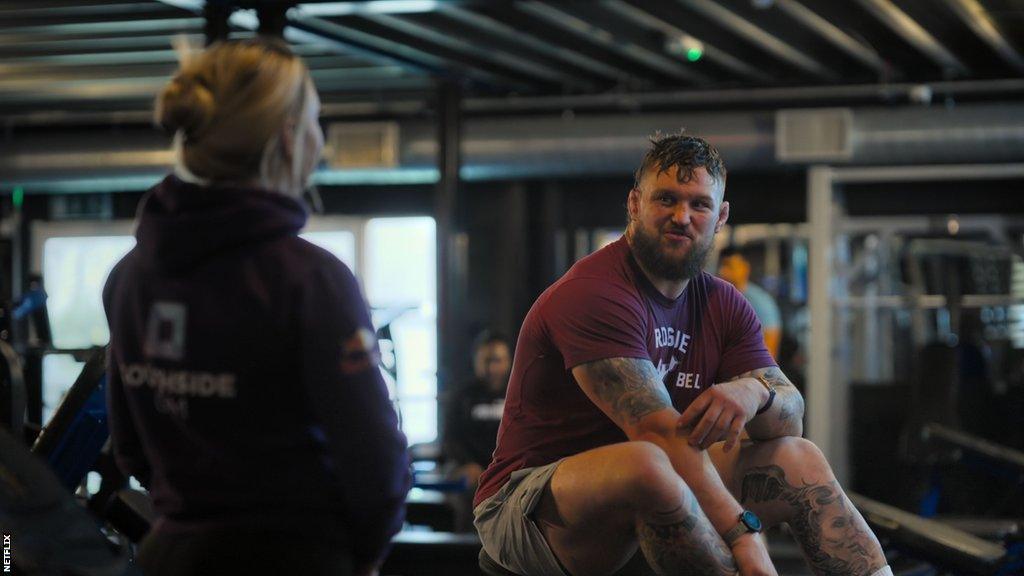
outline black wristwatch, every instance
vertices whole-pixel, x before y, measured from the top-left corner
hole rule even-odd
[[[756,411],[755,416],[763,413],[770,409],[776,396],[776,390],[774,385],[766,378],[762,375],[755,375],[754,378],[758,380],[769,392],[769,397],[766,403]]]
[[[736,540],[741,536],[749,532],[754,533],[759,533],[762,529],[762,523],[756,514],[748,510],[744,510],[739,516],[739,520],[736,526],[735,526],[721,536],[726,544],[731,547]]]

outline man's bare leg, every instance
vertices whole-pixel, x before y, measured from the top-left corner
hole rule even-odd
[[[824,456],[811,442],[798,438],[783,438],[764,442],[745,441],[737,448],[725,454],[720,443],[712,446],[708,452],[726,485],[743,506],[757,513],[768,527],[785,521],[789,524],[812,570],[819,576],[868,576],[888,565],[877,539],[837,482]]]
[[[690,501],[665,514],[657,513],[636,519],[636,525],[640,546],[649,564],[659,576],[673,575],[682,573],[700,575],[734,574],[736,570],[735,562],[730,551],[715,531],[693,495],[687,491],[685,500]]]
[[[676,473],[664,452],[658,446],[644,442],[627,442],[599,448],[567,458],[557,468],[541,501],[534,513],[534,518],[562,566],[572,575],[597,575],[614,573],[630,559],[640,544],[648,561],[659,574],[731,574],[737,571],[730,552],[697,504],[696,499]]]

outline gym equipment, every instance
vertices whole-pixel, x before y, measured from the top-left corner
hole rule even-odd
[[[957,573],[983,576],[1010,573],[1002,572],[1010,559],[1005,548],[938,521],[927,519],[854,493],[847,494],[879,537],[888,541],[891,546],[927,562],[942,570],[949,570]]]
[[[20,438],[25,425],[26,411],[26,390],[21,361],[13,347],[6,341],[0,339],[0,426]]]
[[[480,541],[475,533],[460,533],[417,531],[403,531],[394,537],[392,550],[382,566],[380,574],[419,576],[442,576],[478,574],[477,555],[480,549]]]
[[[922,438],[927,441],[932,439],[950,444],[954,447],[986,458],[1010,468],[1015,468],[1021,482],[1024,482],[1024,452],[1012,449],[964,432],[936,423],[928,423],[921,429]]]
[[[32,452],[44,458],[50,465],[66,489],[74,491],[94,465],[109,436],[105,395],[106,379],[105,371],[106,349],[100,348],[92,353],[79,375],[49,422],[44,426],[32,448]]]
[[[455,520],[453,510],[444,493],[413,487],[406,499],[406,522],[413,526],[427,527],[432,530],[439,532],[452,532],[455,528]]]
[[[1024,485],[1024,453],[959,430],[935,423],[929,423],[921,428],[921,438],[925,443],[941,445],[952,449],[949,454],[954,462],[992,481],[990,488],[995,490],[997,504],[990,509],[991,515],[1019,514]],[[1000,572],[1007,574],[1024,572],[1024,519],[1017,517],[987,517],[943,517],[941,522],[985,539],[1002,543],[1007,552],[1007,558]],[[942,475],[936,468],[931,477],[932,483],[922,507],[928,507],[931,512],[937,511],[942,495]],[[1004,494],[996,489],[1003,486],[1008,486]]]
[[[638,551],[633,557],[625,566],[615,573],[615,576],[655,576],[655,572],[649,567],[644,558],[642,553]],[[492,559],[482,547],[478,556],[478,564],[481,571],[488,576],[520,576],[515,573],[505,569]]]
[[[157,517],[152,501],[147,494],[134,489],[124,488],[116,491],[108,498],[97,497],[103,504],[101,515],[109,524],[134,543],[139,543],[149,531]]]
[[[129,565],[127,551],[114,545],[97,527],[96,523],[62,486],[59,480],[41,461],[26,450],[21,441],[5,431],[0,429],[0,530],[11,536],[12,556],[16,573],[31,574],[58,574],[101,576],[121,576],[138,575],[137,571]]]
[[[106,382],[106,348],[97,348],[90,356],[76,380],[33,445],[32,452],[41,457],[48,463],[65,489],[74,493],[90,471],[99,471],[102,479],[99,491],[88,500],[87,506],[94,514],[136,544],[144,537],[155,517],[149,498],[144,493],[126,488],[128,480],[118,470],[108,449],[109,434],[105,394]]]

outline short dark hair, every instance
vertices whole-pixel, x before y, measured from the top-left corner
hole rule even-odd
[[[503,344],[511,350],[510,340],[503,333],[490,329],[485,329],[478,333],[473,339],[472,348],[474,355],[483,347],[494,344]]]
[[[642,178],[648,170],[657,167],[658,174],[668,171],[673,166],[677,167],[678,181],[684,183],[694,179],[697,168],[704,168],[716,183],[721,184],[724,188],[727,172],[718,150],[700,137],[687,135],[681,131],[675,134],[667,135],[655,134],[650,139],[651,145],[645,154],[639,167],[634,174],[634,187],[639,188]]]

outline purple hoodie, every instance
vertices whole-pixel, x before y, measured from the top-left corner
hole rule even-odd
[[[350,545],[356,563],[382,558],[391,537],[400,529],[410,480],[405,442],[376,364],[377,350],[366,305],[351,271],[330,253],[296,236],[308,217],[302,205],[292,198],[262,190],[195,186],[169,176],[144,196],[138,221],[136,247],[115,266],[104,289],[104,303],[111,333],[108,398],[112,438],[118,465],[147,484],[160,517],[154,530],[171,533],[230,527],[296,532]]]

